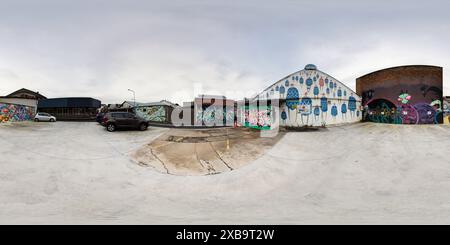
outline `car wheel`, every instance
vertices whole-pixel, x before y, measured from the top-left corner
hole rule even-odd
[[[145,131],[147,128],[147,124],[143,123],[139,125],[141,126],[138,128],[142,131]]]
[[[55,120],[54,119],[50,119],[50,122],[55,122]]]
[[[107,131],[111,132],[115,131],[116,128],[114,124],[108,124],[107,127]]]
[[[37,118],[34,119],[35,122],[39,122],[39,119]]]

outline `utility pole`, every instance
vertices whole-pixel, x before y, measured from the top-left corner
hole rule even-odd
[[[134,107],[136,107],[136,102],[135,91],[130,89],[127,90],[133,93],[133,95]]]

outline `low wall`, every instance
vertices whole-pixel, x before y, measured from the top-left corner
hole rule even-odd
[[[5,103],[0,103],[0,123],[8,122],[11,121],[11,122],[18,121],[25,121],[32,120],[34,116],[35,108],[33,107],[22,105],[11,104]]]

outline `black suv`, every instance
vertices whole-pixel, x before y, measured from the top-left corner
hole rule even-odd
[[[126,112],[111,112],[104,115],[103,119],[101,124],[105,127],[106,127],[107,131],[112,132],[120,128],[134,128],[138,129],[142,131],[146,130],[148,127],[148,121],[132,113]]]

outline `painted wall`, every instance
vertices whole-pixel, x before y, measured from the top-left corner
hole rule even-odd
[[[259,95],[260,100],[274,98],[279,99],[280,109],[279,118],[281,126],[290,126],[294,127],[303,126],[322,126],[338,124],[358,122],[362,119],[361,106],[361,99],[356,93],[340,82],[327,74],[316,69],[309,70],[306,69],[290,75],[282,79],[268,88]]]
[[[357,79],[357,92],[362,95],[364,109],[364,120],[382,123],[407,124],[427,124],[442,123],[443,113],[442,88],[442,68],[434,66],[401,66],[382,70],[371,73]]]
[[[450,125],[450,99],[446,99],[445,101],[444,99],[443,106],[443,114],[444,112],[443,117],[444,117],[443,120],[444,124]]]
[[[23,121],[32,120],[34,116],[34,114],[35,108],[27,106],[22,105],[8,104],[4,103],[0,103],[0,123],[6,122]]]
[[[166,123],[168,122],[167,114],[167,110],[165,106],[159,105],[155,106],[146,106],[138,107],[135,109],[135,113],[139,116],[145,119],[153,122]]]
[[[234,119],[234,107],[225,107],[222,105],[211,105],[205,108],[197,107],[195,111],[195,125],[219,126],[226,125],[230,126],[233,125]]]

